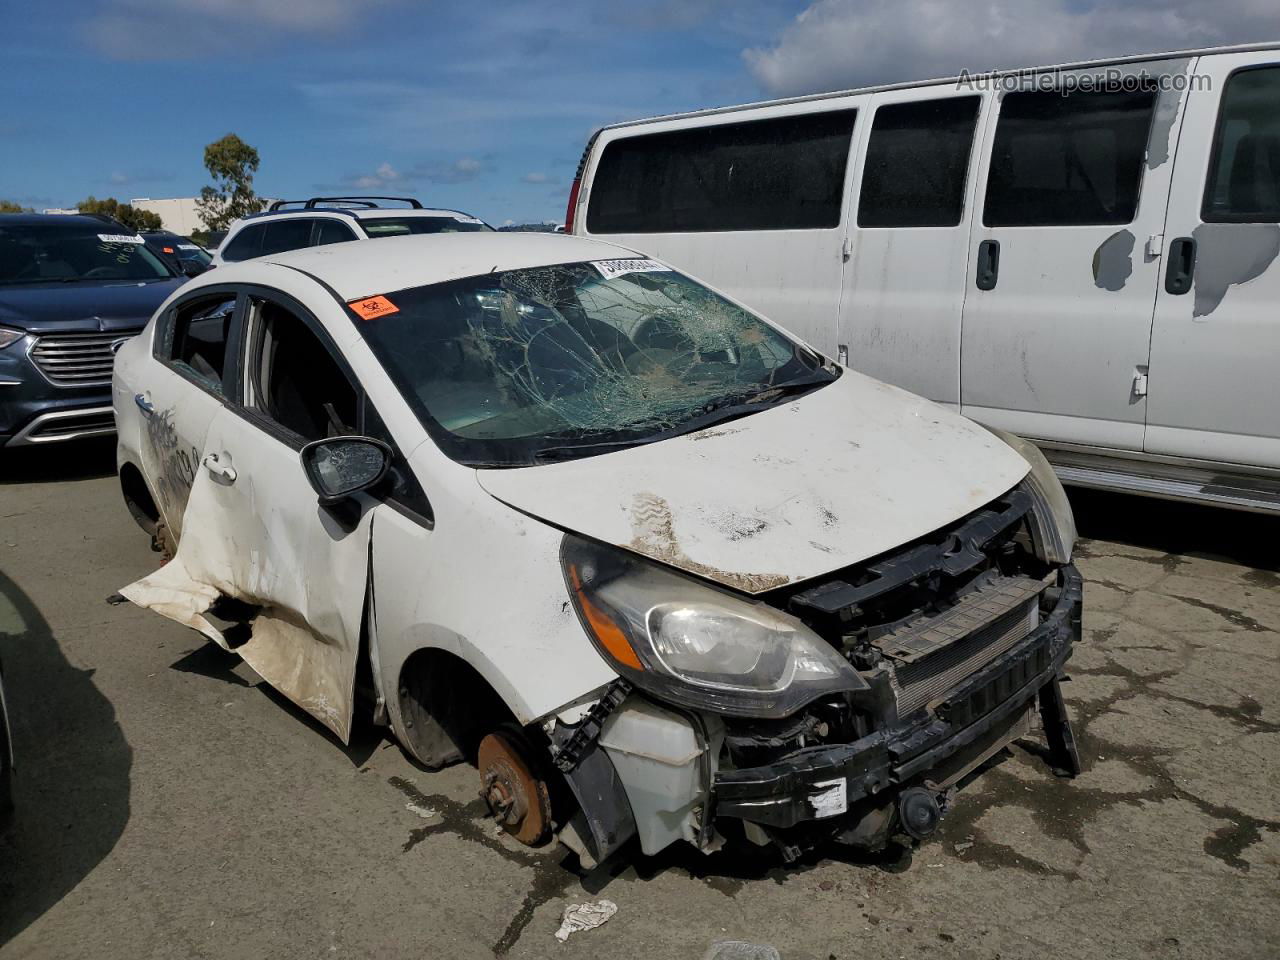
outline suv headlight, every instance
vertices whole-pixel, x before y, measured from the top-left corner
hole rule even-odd
[[[24,338],[26,335],[25,331],[4,327],[0,327],[0,350],[15,342]]]
[[[567,585],[585,629],[606,660],[623,676],[659,698],[675,704],[737,716],[782,718],[817,698],[835,692],[868,688],[866,682],[837,651],[801,622],[773,608],[702,583],[620,550],[566,535],[561,552]]]
[[[1041,559],[1054,564],[1065,564],[1070,562],[1077,535],[1073,513],[1062,484],[1039,448],[1031,442],[1015,435],[995,428],[986,427],[1015,450],[1029,463],[1031,469],[1024,483],[1033,500],[1032,533],[1037,553]]]

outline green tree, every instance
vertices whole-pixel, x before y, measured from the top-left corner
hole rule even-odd
[[[255,195],[253,188],[253,178],[260,161],[258,151],[230,132],[220,139],[207,145],[204,151],[204,163],[214,181],[214,185],[203,187],[196,206],[208,230],[224,230],[231,222],[249,214],[261,211],[266,202]]]
[[[0,214],[11,213],[27,213],[34,212],[30,209],[8,200],[0,199]]]
[[[153,212],[137,209],[126,203],[121,203],[114,198],[110,197],[99,200],[92,195],[77,204],[77,209],[82,213],[104,214],[117,219],[128,228],[135,231],[156,230],[162,229],[162,218]]]

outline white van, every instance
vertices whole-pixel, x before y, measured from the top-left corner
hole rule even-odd
[[[980,422],[1037,440],[1068,483],[1266,511],[1280,511],[1280,266],[1280,44],[1259,44],[865,89],[618,124],[599,131],[586,148],[567,212],[568,231],[634,247],[686,269],[857,369],[958,409]]]

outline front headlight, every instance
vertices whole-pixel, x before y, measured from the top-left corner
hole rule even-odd
[[[561,552],[566,581],[586,631],[611,665],[634,684],[669,702],[728,715],[783,718],[816,698],[835,692],[867,688],[867,684],[841,655],[801,622],[770,607],[699,582],[628,553],[567,535]]]
[[[0,349],[2,349],[10,344],[22,339],[27,335],[24,331],[5,327],[0,327]]]
[[[1069,564],[1077,537],[1073,513],[1063,486],[1044,455],[1034,443],[1007,432],[989,427],[991,431],[1015,450],[1029,463],[1031,469],[1024,483],[1033,500],[1033,537],[1038,555],[1045,561],[1056,564]]]

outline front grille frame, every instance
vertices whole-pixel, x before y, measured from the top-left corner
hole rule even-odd
[[[45,380],[54,387],[65,388],[92,387],[110,385],[117,345],[135,336],[139,331],[105,332],[101,331],[71,332],[38,333],[27,351],[28,359]]]

